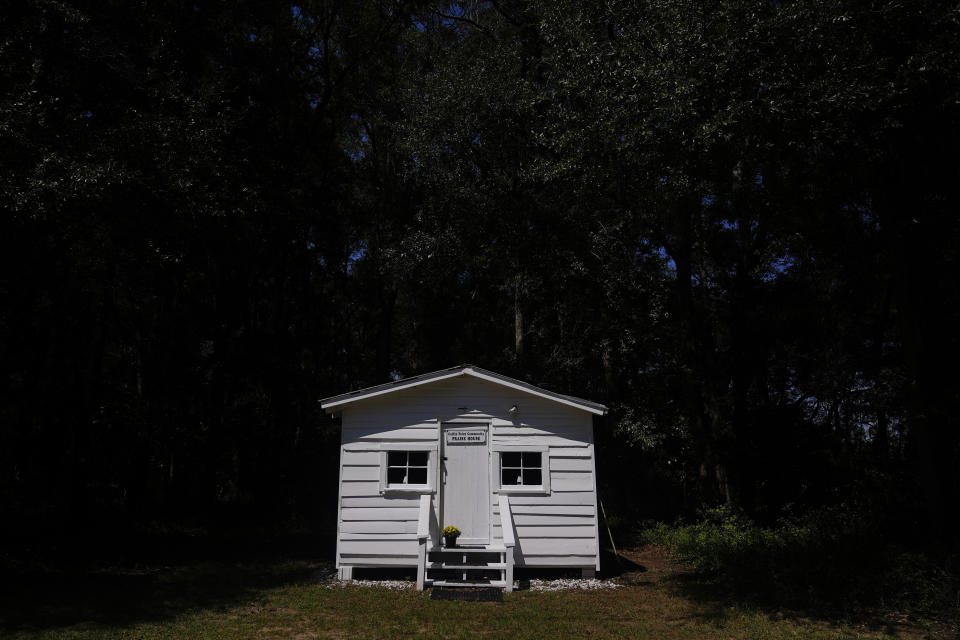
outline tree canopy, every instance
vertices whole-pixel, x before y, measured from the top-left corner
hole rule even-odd
[[[822,505],[857,505],[937,541],[956,536],[960,493],[960,404],[956,368],[960,303],[958,297],[960,97],[960,10],[955,2],[609,0],[604,3],[528,0],[433,3],[406,0],[196,3],[54,2],[23,0],[3,6],[0,64],[0,260],[0,517],[47,525],[111,515],[136,518],[186,517],[229,506],[311,520],[333,517],[338,431],[316,402],[326,396],[467,361],[613,408],[598,429],[600,495],[627,518],[674,517],[724,502],[763,520]]]

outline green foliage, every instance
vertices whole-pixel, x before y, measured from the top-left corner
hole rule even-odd
[[[727,507],[707,510],[700,522],[688,525],[654,524],[640,533],[641,542],[666,545],[681,559],[737,596],[779,606],[798,607],[822,607],[846,609],[878,605],[911,610],[957,612],[955,599],[960,579],[955,557],[905,550],[885,541],[883,532],[865,515],[842,509],[816,511],[794,521],[784,521],[773,527],[763,527]]]
[[[672,518],[706,502],[727,502],[762,522],[773,522],[791,502],[804,507],[835,504],[861,488],[897,519],[902,541],[918,528],[933,540],[957,537],[960,430],[955,361],[960,360],[957,163],[948,161],[960,146],[960,30],[954,1],[850,1],[517,0],[434,3],[412,1],[191,4],[5,2],[0,108],[0,501],[5,520],[71,522],[112,512],[139,517],[213,513],[217,505],[312,517],[329,513],[336,479],[337,425],[317,407],[317,397],[470,361],[563,392],[603,401],[613,410],[596,431],[600,487],[609,509],[632,518]]]

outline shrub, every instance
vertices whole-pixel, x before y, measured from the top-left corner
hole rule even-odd
[[[664,544],[678,557],[737,596],[760,600],[781,606],[847,608],[868,605],[885,605],[924,611],[953,609],[959,582],[946,559],[937,560],[925,553],[900,549],[885,542],[876,523],[847,509],[829,509],[813,512],[800,519],[780,521],[776,527],[761,527],[743,515],[726,508],[708,510],[697,523],[671,526],[659,523],[646,527],[640,535],[643,542]]]

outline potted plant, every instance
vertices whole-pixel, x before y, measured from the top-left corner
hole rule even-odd
[[[448,548],[455,548],[457,539],[462,534],[461,530],[454,526],[451,525],[444,528],[442,533],[444,538],[444,545]]]

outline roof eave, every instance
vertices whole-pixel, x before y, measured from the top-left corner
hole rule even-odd
[[[446,379],[464,375],[464,373],[459,370],[435,376],[431,375],[421,379],[413,378],[406,380],[389,383],[334,396],[320,400],[321,408],[325,409],[394,392]]]
[[[604,405],[569,396],[548,391],[521,381],[470,365],[462,365],[403,380],[384,384],[330,397],[320,400],[321,408],[327,409],[442,380],[466,375],[511,388],[576,408],[597,415],[605,415],[608,410]]]

